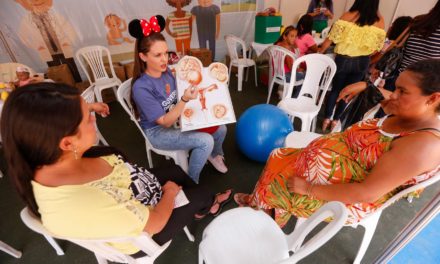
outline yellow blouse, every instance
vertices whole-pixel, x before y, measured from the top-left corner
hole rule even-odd
[[[345,55],[353,57],[370,55],[375,52],[381,50],[384,44],[386,33],[384,30],[375,26],[359,26],[355,23],[342,20],[338,20],[333,25],[328,37],[332,42],[336,44],[335,51],[336,54]]]
[[[82,239],[134,236],[140,235],[147,222],[149,214],[148,208],[134,198],[131,190],[129,186],[131,182],[130,171],[123,161],[114,155],[103,157],[113,168],[112,172],[108,175],[98,180],[84,184],[76,185],[67,185],[55,187],[48,187],[32,181],[33,190],[42,218],[43,225],[51,232],[58,236],[63,237]],[[128,254],[136,253],[139,249],[128,243],[112,243],[113,246],[122,252]]]

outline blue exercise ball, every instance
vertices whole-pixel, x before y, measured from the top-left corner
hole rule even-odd
[[[261,104],[250,107],[242,114],[239,119],[236,126],[236,141],[241,151],[250,159],[260,162],[266,162],[267,159],[272,150],[279,147],[283,147],[286,136],[293,131],[293,126],[285,112],[273,105],[267,104]]]

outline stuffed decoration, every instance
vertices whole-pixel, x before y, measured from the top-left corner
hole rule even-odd
[[[128,27],[130,35],[138,40],[144,38],[142,37],[147,37],[154,33],[159,33],[163,31],[165,27],[165,18],[160,15],[155,15],[157,16],[152,16],[149,20],[143,19],[135,19],[130,22]]]

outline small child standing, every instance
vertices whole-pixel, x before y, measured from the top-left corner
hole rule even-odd
[[[31,83],[35,83],[36,81],[35,79],[30,76],[30,72],[28,68],[22,66],[18,66],[20,67],[17,67],[16,72],[17,79],[18,80],[14,81],[14,85],[17,89],[17,87],[21,87]]]

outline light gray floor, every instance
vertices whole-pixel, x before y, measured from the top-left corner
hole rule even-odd
[[[41,235],[36,234],[24,226],[19,217],[19,213],[23,206],[5,172],[5,177],[0,180],[0,239],[23,252],[22,258],[18,260],[0,251],[0,263],[96,263],[94,256],[91,252],[65,241],[59,241],[66,254],[65,256],[57,256],[54,251]],[[264,165],[252,161],[243,156],[235,145],[234,125],[228,125],[228,133],[224,146],[229,172],[225,175],[216,172],[211,165],[207,165],[202,173],[201,181],[210,185],[217,192],[231,187],[240,192],[250,192],[254,185]],[[412,204],[402,200],[385,210],[381,218],[375,234],[362,263],[371,263],[375,258],[423,206],[439,191],[440,183],[425,190],[420,199],[415,199]],[[146,157],[142,138],[116,101],[111,105],[111,116],[103,120],[98,120],[101,131],[110,144],[122,150],[135,162],[141,165],[146,165]],[[363,232],[362,226],[356,229],[345,227],[338,234],[319,250],[305,259],[302,263],[351,263],[357,251]],[[203,230],[213,217],[208,217],[199,222],[195,222],[190,228],[196,237],[195,243],[189,242],[183,232],[174,239],[170,247],[159,257],[155,263],[197,263],[198,246]],[[232,77],[231,84],[231,93],[237,118],[247,108],[256,104],[264,103],[267,97],[267,88],[260,86],[255,88],[253,78],[243,84],[243,92],[236,92],[236,78]],[[155,166],[165,165],[170,162],[155,154],[154,159]],[[236,206],[232,201],[223,210],[227,210]],[[4,172],[4,161],[1,157],[1,167]],[[271,103],[275,104],[275,91]],[[292,229],[292,225],[287,225],[286,230]]]

